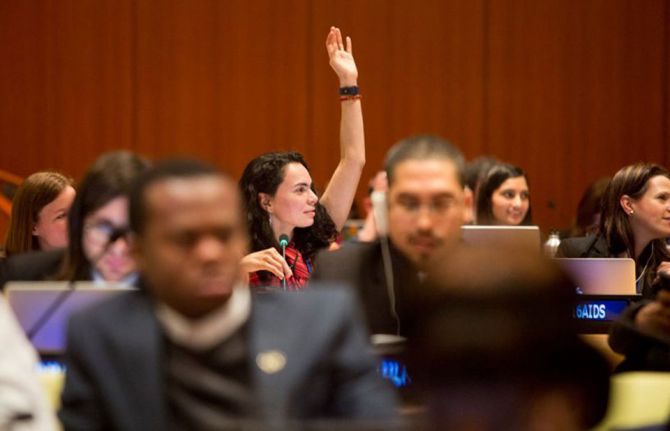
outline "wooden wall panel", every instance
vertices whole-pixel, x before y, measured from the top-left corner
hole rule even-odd
[[[581,191],[589,181],[639,159],[670,163],[670,90],[668,0],[591,0],[567,2],[562,0],[423,0],[346,0],[336,3],[306,0],[228,0],[35,0],[0,3],[0,166],[21,175],[52,167],[78,177],[98,153],[114,148],[130,148],[153,157],[185,153],[209,160],[238,176],[249,159],[265,151],[291,149],[302,151],[310,161],[317,184],[322,188],[337,164],[339,112],[336,78],[328,65],[323,41],[329,26],[335,24],[352,37],[361,77],[368,157],[363,183],[380,167],[384,153],[397,140],[412,133],[437,133],[453,140],[471,158],[488,152],[521,165],[530,172],[536,221],[545,227],[568,225]]]
[[[33,166],[39,162],[40,154],[36,151],[45,141],[45,131],[43,125],[46,117],[45,106],[46,80],[44,80],[46,39],[45,30],[46,11],[42,4],[35,4],[27,2],[0,2],[0,58],[2,62],[0,69],[0,167],[22,175],[29,173]]]
[[[18,146],[18,150],[3,149],[0,160],[3,167],[21,175],[43,169],[54,168],[76,176],[102,151],[120,147],[129,147],[131,143],[131,120],[133,67],[130,61],[132,28],[130,1],[109,0],[90,2],[73,0],[53,1],[45,0],[28,2],[3,2],[0,19],[2,35],[2,56],[5,66],[0,73],[0,80],[3,84],[1,97],[3,101],[0,121],[3,145]]]
[[[666,1],[601,1],[567,2],[560,0],[524,0],[514,1],[490,0],[489,49],[488,111],[489,152],[527,168],[531,179],[534,210],[537,220],[546,227],[561,227],[570,221],[582,190],[592,181],[601,176],[613,173],[622,166],[640,160],[664,161],[664,129],[666,122],[662,89],[666,81],[663,71],[665,60],[664,35]]]
[[[306,73],[307,29],[307,3],[302,0],[277,2],[259,1],[179,1],[147,0],[139,3],[138,18],[137,80],[138,120],[137,149],[153,156],[164,156],[185,153],[206,159],[239,175],[247,161],[263,152],[291,148],[304,151],[307,138],[307,126],[311,119],[307,107]]]
[[[434,133],[450,139],[471,155],[481,150],[483,118],[482,104],[483,98],[481,81],[483,62],[482,1],[450,2],[431,0],[416,4],[405,1],[368,0],[364,1],[345,1],[336,9],[319,2],[314,2],[312,31],[319,43],[313,46],[313,89],[310,93],[315,115],[311,143],[317,146],[310,150],[309,158],[318,170],[317,175],[330,174],[336,165],[338,157],[337,149],[322,152],[324,138],[329,143],[337,143],[339,120],[339,105],[337,101],[337,79],[328,64],[324,46],[325,34],[330,25],[338,25],[345,34],[352,36],[355,56],[360,74],[359,84],[362,90],[367,152],[367,164],[358,192],[365,193],[368,179],[382,166],[385,153],[396,141],[409,135],[420,133]]]

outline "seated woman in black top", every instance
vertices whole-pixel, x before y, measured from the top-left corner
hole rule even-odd
[[[623,168],[614,175],[603,196],[601,221],[598,234],[590,236],[563,240],[558,250],[557,257],[593,258],[598,257],[630,257],[636,261],[637,291],[647,297],[652,297],[652,286],[658,278],[657,273],[662,270],[670,271],[670,254],[667,249],[665,239],[670,236],[670,171],[658,165],[638,163]]]

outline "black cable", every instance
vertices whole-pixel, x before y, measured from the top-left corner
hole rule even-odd
[[[53,316],[55,313],[73,292],[75,291],[73,282],[68,282],[68,289],[61,292],[40,317],[27,332],[27,338],[32,342],[35,336]]]

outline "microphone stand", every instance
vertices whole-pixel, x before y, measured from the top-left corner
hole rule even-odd
[[[282,251],[282,257],[286,262],[286,246],[285,242],[282,241],[281,243]],[[287,286],[286,277],[285,275],[283,279],[282,277],[282,289],[285,291],[287,291]]]
[[[282,234],[279,238],[279,243],[282,249],[282,257],[284,262],[286,262],[286,247],[287,247],[289,243],[289,239],[288,235],[284,234]],[[286,277],[285,275],[282,279],[282,289],[287,292],[287,286]]]

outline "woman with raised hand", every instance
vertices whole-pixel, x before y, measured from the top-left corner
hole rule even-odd
[[[295,152],[281,152],[264,154],[251,161],[244,170],[240,184],[247,211],[252,252],[242,260],[243,270],[249,273],[250,286],[284,286],[290,289],[298,289],[304,287],[312,271],[312,260],[317,251],[329,246],[345,223],[352,204],[365,161],[365,149],[361,98],[357,84],[358,73],[352,53],[352,42],[348,36],[344,43],[340,30],[332,26],[326,40],[326,47],[332,68],[339,79],[341,106],[340,145],[340,160],[322,196],[317,195],[307,164],[301,155]],[[287,239],[286,260],[282,256],[281,237]]]

